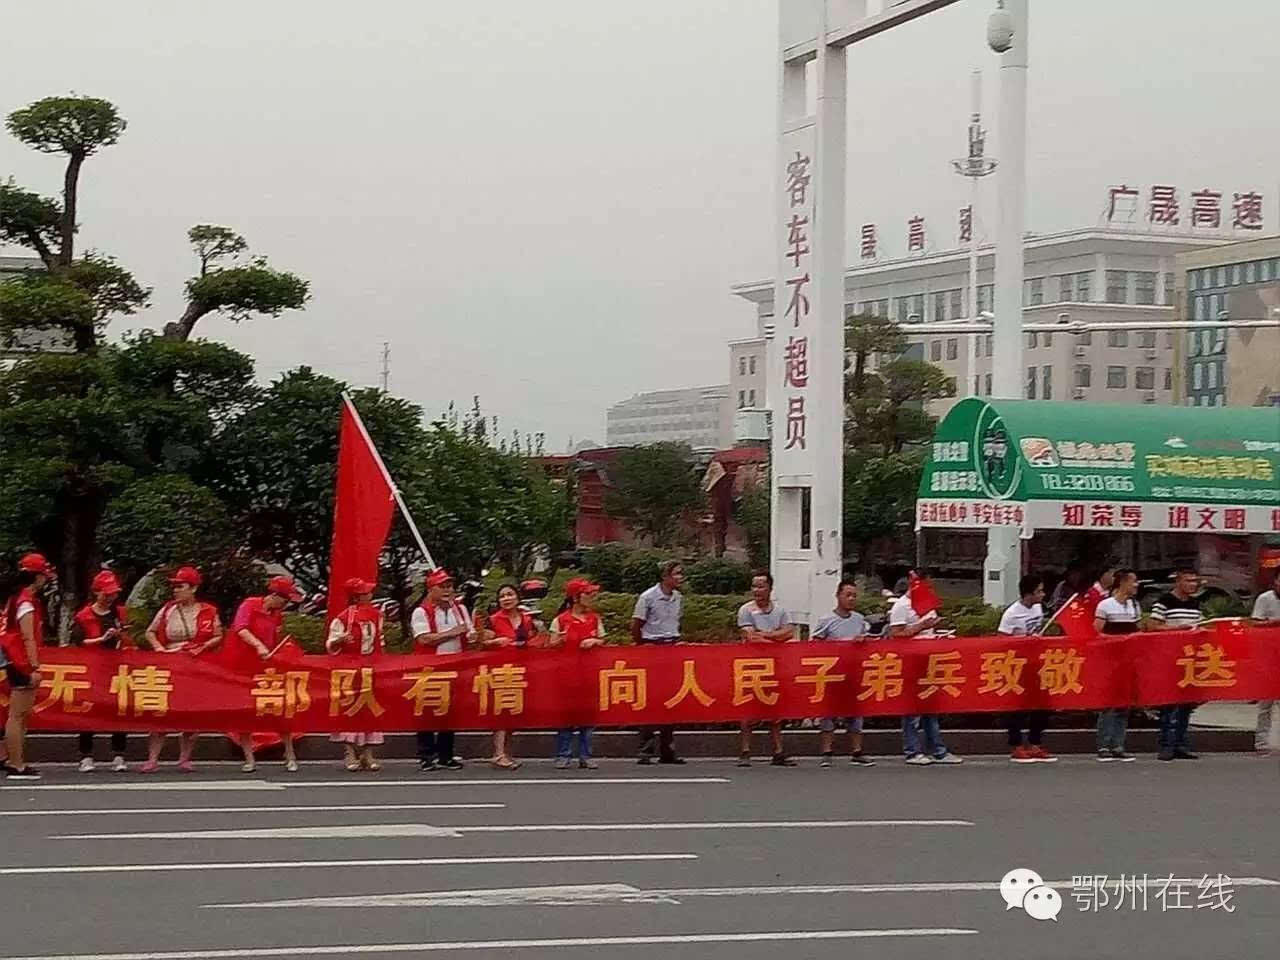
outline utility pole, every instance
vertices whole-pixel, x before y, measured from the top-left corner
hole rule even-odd
[[[381,387],[383,394],[389,393],[390,373],[390,352],[389,341],[383,341],[382,358]]]

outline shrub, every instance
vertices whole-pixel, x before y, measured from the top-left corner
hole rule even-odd
[[[627,592],[639,592],[653,585],[658,581],[660,563],[672,558],[671,554],[663,551],[651,549],[635,549],[630,552],[623,564],[621,590]]]
[[[619,591],[623,589],[623,568],[631,550],[622,544],[611,543],[589,548],[583,552],[582,570],[606,591]]]
[[[745,564],[725,558],[707,558],[693,563],[686,568],[687,583],[690,591],[699,594],[741,594],[749,589],[751,571]]]

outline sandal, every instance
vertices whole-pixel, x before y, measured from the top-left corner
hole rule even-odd
[[[362,766],[358,761],[350,761],[345,763],[345,771],[354,773],[361,770]]]

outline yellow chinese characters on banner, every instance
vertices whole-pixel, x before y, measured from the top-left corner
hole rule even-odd
[[[372,667],[333,669],[330,673],[330,692],[329,713],[331,717],[343,716],[354,717],[367,710],[374,717],[380,717],[386,710],[377,701],[374,692],[374,671]]]
[[[266,668],[263,673],[253,676],[254,686],[250,691],[255,703],[255,716],[277,716],[290,718],[309,709],[311,705],[309,687],[310,671],[278,671],[274,668]]]
[[[603,669],[598,672],[599,710],[606,710],[615,705],[629,705],[633,711],[643,710],[647,705],[647,670],[640,668],[628,668],[626,660],[616,660],[612,668]]]
[[[752,701],[771,706],[777,704],[779,697],[779,681],[774,679],[775,663],[774,658],[735,658],[733,662],[733,692],[732,705],[741,706]]]
[[[1017,651],[1011,650],[995,651],[982,654],[980,680],[982,685],[977,690],[977,694],[993,694],[997,696],[1004,696],[1010,694],[1021,694],[1025,691],[1021,681],[1022,672],[1027,663],[1026,658],[1017,656]]]
[[[967,681],[961,672],[962,664],[959,650],[939,653],[931,653],[928,658],[925,675],[916,682],[920,688],[918,698],[924,701],[940,691],[953,698],[960,696],[962,685]]]
[[[801,659],[802,666],[816,668],[815,673],[798,675],[794,678],[797,684],[812,685],[813,689],[808,699],[810,704],[820,704],[825,698],[827,685],[845,682],[847,678],[845,674],[835,674],[831,672],[838,662],[838,657],[806,657]]]
[[[77,703],[77,694],[89,690],[93,684],[86,678],[89,669],[87,665],[64,664],[46,664],[41,667],[42,678],[39,689],[48,689],[48,694],[34,705],[34,711],[38,714],[58,704],[65,713],[83,713],[91,709],[91,703]]]
[[[858,694],[859,701],[870,700],[880,702],[901,696],[904,689],[902,657],[894,653],[873,653],[863,663],[861,682],[862,691]]]
[[[1040,689],[1052,696],[1083,692],[1083,686],[1080,682],[1080,674],[1085,658],[1077,654],[1075,648],[1051,648],[1044,651],[1040,656],[1041,665],[1038,671]]]
[[[689,659],[683,660],[682,681],[680,689],[670,698],[664,702],[664,708],[672,709],[691,697],[703,707],[707,707],[715,703],[715,698],[707,694],[700,686],[696,673],[696,661]]]
[[[404,673],[401,680],[412,681],[409,688],[402,697],[412,703],[413,716],[420,717],[429,709],[433,716],[440,717],[446,716],[450,711],[452,682],[458,677],[458,671],[437,671],[427,666],[423,671]]]
[[[1175,661],[1183,670],[1182,676],[1177,683],[1178,688],[1229,688],[1236,685],[1235,669],[1237,662],[1233,660],[1227,660],[1222,646],[1205,642],[1197,646],[1189,644],[1182,646],[1184,656]]]
[[[480,665],[473,682],[473,692],[479,696],[479,712],[481,716],[507,714],[518,716],[524,712],[524,697],[528,682],[525,678],[527,667],[507,663],[491,668],[487,665]]]
[[[138,717],[148,714],[163,716],[170,711],[170,695],[174,689],[171,680],[171,671],[160,669],[151,664],[134,670],[125,665],[121,665],[111,680],[110,692],[117,696],[117,714],[122,717],[131,715]]]

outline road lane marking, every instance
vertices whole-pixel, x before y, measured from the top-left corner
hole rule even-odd
[[[687,934],[467,941],[268,947],[151,952],[4,956],[0,960],[249,960],[255,958],[332,955],[434,952],[659,945],[714,944],[823,940],[885,939],[903,937],[957,936],[978,934],[976,929],[938,927],[834,930],[771,931],[737,933]]]
[[[172,791],[193,792],[222,791],[284,791],[285,785],[264,780],[199,780],[188,779],[168,781],[160,780],[130,781],[107,783],[45,784],[26,786],[11,785],[1,786],[0,790],[11,791],[25,790],[42,792],[51,791],[81,791],[124,792],[143,791],[166,792]]]
[[[315,812],[382,811],[417,810],[482,810],[505,809],[507,805],[501,802],[483,803],[459,803],[391,804],[344,804],[340,806],[304,805],[277,806],[169,807],[56,809],[42,810],[0,810],[0,817],[63,816],[104,816],[172,814],[236,813]]]
[[[456,866],[465,865],[572,863],[673,861],[698,860],[698,855],[693,853],[648,853],[644,854],[599,854],[409,858],[214,862],[33,866],[0,868],[0,876],[11,875],[15,876],[132,873],[292,869],[348,869],[352,867]]]
[[[914,820],[755,821],[662,822],[648,823],[581,823],[523,824],[445,827],[416,823],[178,831],[157,831],[118,833],[87,833],[52,835],[48,839],[63,840],[190,840],[221,839],[318,839],[370,837],[459,837],[465,834],[498,833],[674,831],[748,829],[824,829],[870,827],[972,827],[975,823],[965,820]]]
[[[995,881],[939,882],[859,884],[771,885],[731,887],[645,889],[623,884],[597,884],[429,891],[375,895],[320,897],[201,905],[210,909],[272,909],[290,907],[341,908],[396,907],[414,908],[431,907],[557,906],[598,905],[613,903],[678,904],[685,900],[703,897],[719,898],[792,895],[808,896],[821,895],[917,893],[956,893],[998,891],[999,883]],[[1280,887],[1280,880],[1258,877],[1243,877],[1230,880],[1235,887]],[[1052,880],[1045,883],[1059,889],[1073,889],[1070,880]],[[1198,879],[1187,879],[1179,882],[1194,884]]]

